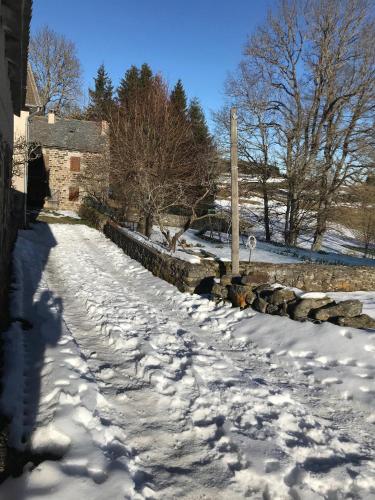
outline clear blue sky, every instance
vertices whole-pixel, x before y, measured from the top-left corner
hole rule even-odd
[[[223,87],[228,71],[234,70],[241,58],[243,47],[247,37],[265,17],[268,9],[277,0],[104,0],[33,0],[32,32],[45,24],[75,42],[84,72],[84,87],[92,86],[97,67],[103,62],[116,87],[127,68],[133,64],[139,66],[144,62],[148,62],[155,72],[160,71],[172,87],[178,78],[182,80],[189,98],[199,97],[209,123],[211,111],[220,108],[224,100]]]

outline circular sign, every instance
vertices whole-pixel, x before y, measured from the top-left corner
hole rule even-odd
[[[246,244],[246,248],[247,247],[253,250],[254,249],[256,248],[257,241],[255,236],[254,235],[250,235],[247,240]]]

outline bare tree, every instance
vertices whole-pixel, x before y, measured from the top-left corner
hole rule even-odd
[[[12,169],[12,184],[14,187],[15,183],[16,177],[22,178],[25,173],[25,166],[26,164],[39,158],[42,156],[41,145],[36,142],[27,143],[25,137],[21,136],[14,140],[13,146]]]
[[[314,93],[312,97],[314,111],[318,118],[316,127],[320,130],[320,150],[317,163],[318,193],[317,221],[314,236],[313,249],[319,251],[327,224],[327,219],[330,207],[337,197],[342,187],[367,169],[366,153],[368,140],[372,129],[375,101],[375,51],[373,41],[375,31],[369,3],[361,0],[349,0],[342,2],[327,0],[311,3],[307,16],[310,21],[308,33],[312,48],[308,55],[307,62],[313,78],[318,83],[314,87]]]
[[[205,215],[201,213],[202,204],[214,190],[217,167],[214,148],[194,141],[191,125],[186,119],[175,113],[171,105],[167,86],[160,76],[156,76],[147,90],[142,89],[142,96],[133,96],[126,109],[120,106],[112,114],[110,121],[111,182],[117,202],[122,205],[124,211],[136,208],[144,225],[145,235],[150,236],[153,222],[157,222],[170,248],[175,250],[178,239],[191,225],[197,219]],[[173,235],[163,224],[164,213],[173,210],[178,210],[187,217],[186,225]]]
[[[361,244],[363,249],[363,255],[365,258],[375,253],[375,185],[368,180],[369,181],[355,184],[351,189],[351,196],[353,200],[353,205],[347,215],[346,225],[347,225],[351,228]]]
[[[226,86],[226,94],[231,101],[231,105],[236,105],[238,112],[238,149],[240,158],[244,160],[241,167],[246,173],[246,165],[258,181],[256,185],[259,189],[263,198],[263,219],[266,241],[271,241],[270,206],[269,201],[271,189],[269,181],[275,171],[276,163],[275,148],[276,142],[273,113],[268,101],[269,89],[266,83],[258,80],[250,73],[248,65],[244,62],[239,65],[238,72],[227,79]],[[228,144],[229,107],[225,106],[220,112],[215,113],[214,117],[217,127],[217,133],[222,136],[224,132],[224,139]]]
[[[76,53],[76,48],[73,42],[58,34],[47,26],[44,26],[31,38],[29,52],[30,61],[40,95],[44,112],[51,108],[55,109],[57,113],[63,114],[68,112],[75,107],[81,95],[81,65]]]
[[[263,138],[266,130],[268,138],[272,138],[272,148],[267,147],[267,153],[272,155],[280,168],[285,171],[288,186],[284,235],[286,244],[296,245],[298,237],[308,218],[315,212],[315,230],[313,248],[319,250],[326,229],[328,211],[344,184],[365,166],[362,150],[371,131],[374,107],[374,66],[375,56],[373,16],[367,0],[312,0],[308,3],[301,0],[281,0],[276,14],[269,13],[267,23],[259,28],[249,39],[245,49],[245,58],[240,68],[240,73],[231,81],[231,89],[243,99],[243,107],[251,119],[253,133],[252,146],[264,157],[264,139],[256,146],[255,137]],[[264,88],[260,94],[257,88]]]

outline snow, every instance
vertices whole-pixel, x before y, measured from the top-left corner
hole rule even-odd
[[[158,237],[156,240],[149,239],[145,236],[137,232],[136,232],[123,227],[119,229],[129,237],[134,239],[140,242],[144,245],[157,251],[157,252],[172,256],[175,258],[186,261],[192,263],[200,263],[201,261],[200,256],[192,255],[180,250],[177,250],[174,252],[169,251],[166,247],[162,245],[163,238],[160,232],[161,231],[157,231]]]
[[[324,264],[334,264],[356,266],[375,266],[375,259],[365,259],[349,255],[343,254],[344,246],[349,240],[342,238],[340,241],[337,236],[335,246],[331,245],[330,249],[324,253],[317,252],[313,252],[305,248],[291,248],[275,243],[268,243],[258,238],[256,249],[252,250],[251,259],[252,262],[284,263],[290,263],[307,262],[311,261]],[[219,241],[219,234],[215,232],[212,234],[217,241],[210,241],[199,236],[197,230],[190,229],[184,233],[182,237],[189,246],[189,251],[198,254],[197,258],[203,258],[199,256],[201,250],[208,252],[214,257],[226,262],[230,261],[231,249],[231,244],[227,235],[223,233],[220,235],[222,242]],[[126,231],[132,236],[140,239],[147,244],[156,248],[160,251],[170,254],[165,247],[161,245],[163,238],[156,225],[153,229],[153,233],[150,241],[143,236],[126,229]],[[246,238],[240,238],[240,260],[245,261],[249,261],[249,250],[245,245]],[[192,255],[179,246],[173,256],[183,260],[187,260],[191,259]],[[257,237],[262,238],[262,231],[256,227],[251,230]],[[209,231],[204,235],[208,238],[211,235]],[[333,234],[329,232],[327,237],[333,238]],[[169,228],[172,232],[177,231],[177,228]],[[308,246],[306,241],[302,245]]]
[[[267,254],[278,254],[288,256],[296,261],[311,261],[328,264],[334,264],[368,266],[375,266],[375,260],[370,258],[363,258],[360,251],[351,250],[347,247],[358,247],[362,246],[350,229],[334,222],[328,223],[328,229],[323,237],[322,252],[314,252],[310,250],[312,242],[313,228],[300,235],[298,242],[298,248],[283,246],[283,233],[286,207],[284,203],[274,200],[270,200],[269,205],[271,213],[272,237],[273,243],[264,242],[263,209],[263,198],[254,195],[247,198],[241,198],[240,205],[240,213],[241,219],[252,224],[251,232],[258,238],[258,243],[253,260],[257,261],[272,262],[271,258],[267,258]],[[230,212],[230,199],[216,199],[216,205],[218,209],[226,212]],[[259,255],[258,247],[263,251],[263,255]],[[311,213],[307,215],[311,218]]]
[[[21,477],[7,479],[0,487],[0,498],[9,499],[162,499],[176,498],[259,499],[375,498],[374,429],[375,333],[326,324],[298,323],[285,318],[259,314],[250,309],[241,311],[226,304],[218,305],[202,297],[179,293],[176,288],[152,276],[100,233],[83,225],[36,224],[31,231],[20,231],[15,253],[15,288],[12,299],[12,316],[30,321],[32,328],[24,331],[21,320],[13,323],[4,340],[7,351],[2,408],[11,417],[11,445],[23,449],[26,440],[40,465],[27,464]],[[341,294],[342,301],[351,294]]]
[[[302,299],[322,299],[327,298],[327,294],[323,292],[305,292],[307,293],[303,293],[299,294],[299,297]]]
[[[73,219],[80,220],[81,218],[75,211],[67,210],[51,210],[43,209],[35,212],[36,214],[45,215],[52,218],[60,218],[67,217]]]

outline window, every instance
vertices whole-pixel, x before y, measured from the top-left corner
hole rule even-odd
[[[70,170],[74,172],[79,172],[80,170],[80,157],[76,157],[72,156],[71,158],[70,156]]]
[[[78,201],[79,195],[79,187],[75,186],[70,186],[69,189],[69,201]]]

